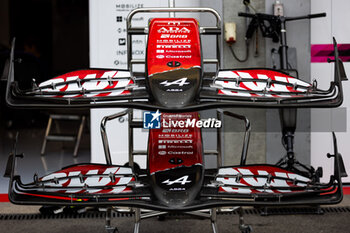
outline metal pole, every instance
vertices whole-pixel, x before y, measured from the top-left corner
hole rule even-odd
[[[281,23],[281,29],[280,36],[281,40],[280,49],[280,65],[282,70],[287,69],[288,69],[288,61],[287,50],[288,50],[286,34],[286,24],[285,17],[281,16],[283,17],[280,17]]]
[[[279,112],[281,122],[282,134],[282,139],[286,145],[287,154],[288,162],[288,167],[292,167],[294,163],[294,154],[293,145],[294,135],[296,128],[297,108],[281,108]],[[281,25],[281,29],[280,36],[281,40],[280,49],[279,54],[280,52],[280,65],[282,70],[288,70],[288,48],[287,44],[286,23],[286,18],[282,16],[280,17]]]
[[[216,17],[217,21],[217,26],[221,28],[221,17],[218,12],[211,8],[138,8],[133,10],[128,14],[127,19],[127,27],[128,29],[131,28],[131,20],[134,15],[138,13],[147,13],[166,12],[196,12],[205,13],[205,12],[213,14]]]
[[[174,8],[175,6],[175,0],[169,0],[168,3],[169,8]],[[170,18],[174,18],[175,16],[175,12],[169,12],[169,16]]]
[[[132,168],[134,168],[134,162],[133,151],[134,147],[133,142],[133,136],[134,130],[133,132],[133,127],[130,127],[131,124],[133,120],[133,110],[131,110],[130,112],[129,110],[128,117],[129,127],[128,132],[129,148],[128,147],[129,155],[129,166]]]
[[[105,154],[106,164],[111,165],[112,165],[112,162],[109,147],[108,139],[106,131],[106,125],[108,121],[118,118],[127,114],[131,111],[129,110],[124,110],[126,111],[119,112],[119,113],[108,116],[105,116],[102,120],[100,125],[100,129],[102,140],[104,150]]]
[[[221,141],[222,133],[222,128],[218,128],[217,131],[217,153],[218,151],[217,158],[217,168],[221,167],[223,162],[222,161],[222,139]],[[222,125],[221,125],[223,128],[223,123],[222,110],[220,109],[221,110],[217,110],[217,119],[222,122]]]
[[[216,208],[212,208],[210,211],[211,222],[213,233],[218,233],[217,220],[217,214],[216,210],[217,210]]]
[[[139,233],[140,222],[141,218],[141,213],[140,208],[135,208],[134,219],[135,223],[134,224],[134,233]]]
[[[226,111],[224,111],[223,114],[230,116],[234,118],[239,119],[245,122],[245,132],[243,144],[242,150],[241,159],[240,165],[245,165],[247,157],[248,148],[249,144],[251,127],[249,119],[242,115],[237,114],[232,112]]]
[[[48,123],[45,134],[43,144],[42,143],[41,155],[44,155],[45,153],[46,146],[47,142],[47,137],[49,134],[51,128],[52,122],[52,118],[50,114],[49,118]]]

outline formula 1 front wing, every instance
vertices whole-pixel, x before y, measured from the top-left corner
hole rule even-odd
[[[20,176],[15,174],[16,161],[19,156],[14,153],[10,155],[5,176],[10,177],[9,194],[10,201],[16,204],[56,205],[63,206],[115,206],[138,207],[148,209],[170,211],[189,211],[216,207],[231,206],[266,206],[335,204],[340,202],[343,198],[341,177],[347,176],[341,156],[337,150],[336,138],[333,132],[334,154],[326,156],[334,158],[334,172],[328,183],[321,183],[317,177],[310,177],[273,165],[251,165],[222,167],[218,169],[206,170],[204,182],[197,199],[187,205],[178,207],[174,206],[170,207],[160,203],[154,195],[154,191],[150,185],[148,176],[139,172],[137,174],[129,167],[112,165],[92,164],[82,164],[70,166],[58,171],[39,178],[38,175],[34,175],[33,182],[29,184],[22,184]]]
[[[148,78],[145,74],[138,75],[126,70],[91,69],[70,72],[39,84],[33,83],[32,88],[25,90],[20,90],[18,83],[14,81],[15,69],[14,46],[12,48],[6,97],[7,103],[11,106],[25,108],[63,108],[72,107],[81,108],[120,107],[159,110],[166,112],[182,112],[221,107],[278,107],[337,107],[341,105],[343,98],[342,81],[347,80],[343,65],[338,56],[337,44],[334,39],[334,64],[335,68],[334,77],[328,90],[322,90],[317,87],[317,81],[310,83],[301,80],[281,71],[266,69],[253,69],[219,70],[213,77],[203,76],[198,90],[193,90],[197,95],[191,104],[179,104],[177,108],[170,108],[159,103],[149,87]],[[172,85],[176,86],[191,85],[186,79],[182,78],[172,82],[165,81],[158,85]],[[180,97],[182,92],[177,92]]]

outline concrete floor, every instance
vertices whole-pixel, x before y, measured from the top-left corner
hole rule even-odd
[[[38,120],[24,123],[17,119],[11,128],[5,128],[3,121],[0,125],[0,179],[0,194],[7,193],[8,185],[8,179],[1,176],[4,173],[9,153],[13,150],[13,146],[17,132],[19,133],[17,149],[17,154],[24,153],[24,158],[18,160],[17,172],[20,175],[24,182],[32,182],[34,173],[36,173],[40,176],[59,170],[63,167],[72,164],[90,162],[90,138],[88,130],[85,127],[77,157],[73,157],[74,143],[72,142],[48,142],[47,144],[45,156],[40,155],[42,143],[44,138],[47,121],[47,117],[44,116]],[[78,123],[70,122],[63,124],[59,121],[58,125],[62,133],[67,133],[72,134],[78,131]],[[55,124],[53,123],[52,129],[55,130]],[[65,132],[71,128],[70,132]]]
[[[321,233],[319,232],[330,233],[349,232],[350,226],[350,212],[345,212],[341,213],[326,213],[322,215],[286,215],[262,216],[255,214],[247,214],[244,218],[246,223],[253,227],[253,232],[262,233],[280,232],[291,233]],[[45,232],[60,233],[64,232],[85,233],[90,233],[105,232],[104,227],[104,218],[68,218],[66,219],[42,219],[38,220],[34,219],[28,220],[0,220],[0,232],[15,233],[20,233],[24,232],[31,233],[40,233]],[[140,232],[167,233],[184,232],[193,233],[197,232],[206,233],[212,232],[209,220],[185,216],[167,216],[162,222],[156,218],[147,219],[141,221]],[[218,215],[218,228],[220,233],[229,232],[240,232],[238,229],[238,215],[226,214],[228,215]],[[112,218],[112,225],[117,226],[120,233],[128,233],[133,232],[133,217],[120,217],[116,218]],[[4,204],[1,205],[1,212],[7,209],[10,212],[17,212],[28,213],[32,211],[36,212],[35,208],[31,207],[28,208],[8,206],[3,210]]]

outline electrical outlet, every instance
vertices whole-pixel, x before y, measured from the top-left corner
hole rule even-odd
[[[230,44],[235,43],[236,41],[236,24],[233,22],[227,22],[224,24],[225,32],[225,41]]]
[[[277,16],[283,16],[284,14],[283,5],[280,1],[276,1],[274,5],[273,3],[274,11],[274,15]]]

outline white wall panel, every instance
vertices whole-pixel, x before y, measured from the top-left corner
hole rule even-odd
[[[311,0],[311,14],[313,14],[325,12],[327,15],[326,17],[311,19],[311,44],[327,44],[332,43],[332,36],[331,38],[332,32],[332,1],[330,0]]]
[[[312,20],[311,25],[311,44],[331,44],[333,35],[339,43],[350,43],[350,24],[346,23],[348,17],[350,6],[350,1],[346,0],[311,0],[311,13],[327,12],[327,17],[323,19]],[[326,158],[326,153],[333,152],[333,148],[331,132],[318,132],[321,124],[329,125],[330,129],[339,120],[336,116],[336,110],[312,110],[311,135],[311,164],[316,167],[321,165],[324,169],[324,175],[323,180],[327,181],[328,177],[333,173],[333,167],[331,163],[334,160]],[[333,80],[334,71],[333,64],[323,63],[311,63],[311,77],[316,78],[321,88],[328,88],[330,80]],[[338,143],[338,148],[343,157],[348,174],[350,174],[350,125],[346,124],[341,132],[336,132]],[[341,107],[346,108],[347,114],[347,118],[346,122],[350,122],[350,118],[347,110],[350,106],[350,82],[343,82],[344,92],[344,101]],[[346,72],[350,75],[350,63],[344,63]],[[343,182],[350,182],[350,177],[343,178]]]

